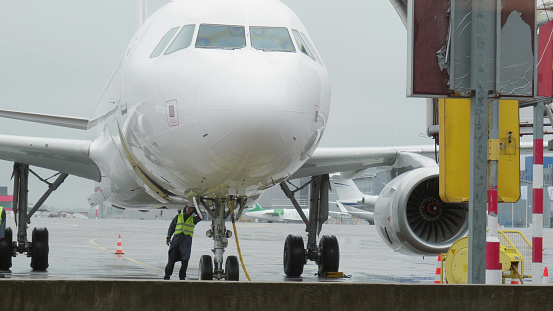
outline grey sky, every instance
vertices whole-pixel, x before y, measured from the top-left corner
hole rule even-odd
[[[19,0],[0,2],[0,87],[1,109],[15,110],[81,117],[88,117],[111,73],[135,30],[135,0],[74,0],[40,1]],[[405,29],[388,0],[365,1],[357,0],[285,0],[306,25],[320,54],[328,68],[332,83],[332,102],[328,126],[320,146],[327,147],[380,146],[419,144],[433,144],[432,140],[418,136],[425,131],[425,101],[421,99],[409,99],[405,97],[407,48]],[[93,182],[70,176],[46,203],[60,210],[75,209],[88,210],[87,197],[93,190]],[[0,134],[85,139],[86,132],[37,124],[1,119]],[[14,186],[10,180],[12,164],[2,161],[0,165],[0,185],[8,185],[10,194]],[[30,201],[35,202],[45,189],[40,182],[31,181]],[[147,3],[150,14],[167,1],[153,0]],[[46,177],[53,173],[41,170]]]

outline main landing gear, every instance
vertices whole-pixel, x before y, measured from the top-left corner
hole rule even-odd
[[[237,256],[229,256],[223,262],[223,254],[228,244],[228,238],[232,237],[232,232],[226,229],[225,220],[231,213],[231,206],[238,205],[238,212],[236,218],[239,218],[245,206],[245,199],[235,199],[231,197],[228,199],[204,200],[201,197],[199,201],[212,218],[211,229],[206,232],[207,236],[213,239],[214,243],[214,248],[212,251],[214,256],[212,261],[211,255],[205,255],[201,256],[199,266],[199,280],[225,279],[228,281],[239,281],[239,262]]]
[[[280,183],[282,189],[291,201],[306,225],[306,230],[308,237],[307,244],[307,248],[304,248],[304,242],[302,236],[291,234],[287,236],[284,247],[283,261],[284,271],[287,276],[292,277],[299,277],[303,272],[304,266],[308,260],[317,262],[318,268],[318,273],[320,276],[324,275],[328,272],[337,272],[339,268],[339,247],[337,239],[334,235],[323,235],[320,240],[317,247],[316,237],[320,234],[323,224],[328,218],[328,210],[329,175],[321,175],[312,177],[311,181],[298,189],[291,191],[285,181]],[[309,214],[309,220],[306,216],[294,197],[294,193],[300,190],[309,184],[311,185],[311,190]]]
[[[9,270],[12,265],[11,257],[15,257],[19,254],[27,253],[27,257],[31,257],[30,267],[36,271],[43,271],[48,268],[49,240],[48,230],[45,228],[34,228],[32,232],[32,240],[29,242],[27,238],[27,231],[28,225],[32,216],[40,207],[52,192],[55,191],[68,175],[64,173],[59,173],[51,177],[58,176],[54,183],[47,182],[47,179],[43,179],[31,170],[27,164],[15,163],[13,173],[14,182],[13,211],[15,215],[15,221],[17,228],[17,234],[16,241],[12,241],[12,231],[10,227],[6,229],[5,239],[0,242],[0,270]],[[48,184],[49,188],[31,210],[27,212],[28,200],[28,181],[29,171],[42,181]]]

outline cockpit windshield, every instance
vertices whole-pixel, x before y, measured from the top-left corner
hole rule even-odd
[[[198,48],[207,48],[230,49],[238,49],[246,46],[245,30],[245,26],[227,25],[200,24],[199,30],[195,46]]]
[[[292,32],[296,41],[297,46],[298,44],[298,49],[306,55],[313,59],[313,60],[317,60],[316,59],[313,52],[312,52],[310,48],[310,43],[308,46],[307,42],[309,41],[304,40],[304,38],[300,32],[296,30],[292,30]]]
[[[162,38],[152,53],[151,52],[150,58],[153,58],[159,56],[163,51],[167,45],[171,40],[177,31],[178,31],[179,27],[174,27],[169,30]]]
[[[251,42],[252,47],[259,50],[269,51],[273,51],[296,52],[293,44],[289,33],[287,29],[283,27],[267,27],[251,26],[250,28],[249,26]]]
[[[164,54],[167,55],[171,54],[175,52],[186,48],[190,46],[194,32],[195,28],[195,25],[185,25],[178,34],[173,41],[166,50]]]

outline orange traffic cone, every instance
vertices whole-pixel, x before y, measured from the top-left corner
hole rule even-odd
[[[122,250],[122,246],[121,235],[119,234],[117,245],[117,248],[115,254],[120,257],[121,256],[124,254]]]
[[[439,254],[438,259],[435,276],[435,280],[434,283],[436,284],[440,284],[444,282],[442,282],[441,267],[441,254]]]
[[[544,269],[542,284],[545,285],[549,284],[548,275],[548,269],[546,266]]]

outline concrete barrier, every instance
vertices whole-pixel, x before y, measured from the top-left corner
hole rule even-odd
[[[472,285],[371,284],[326,282],[314,283],[272,283],[215,281],[211,282],[187,281],[79,280],[24,280],[0,279],[0,310],[134,310],[264,310],[440,310],[553,310],[552,300],[553,286]]]

